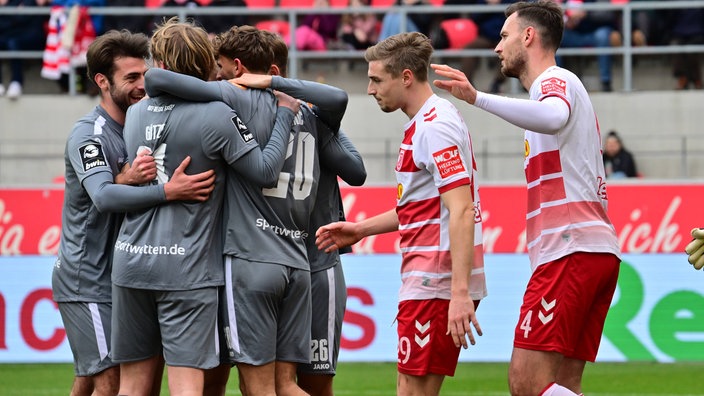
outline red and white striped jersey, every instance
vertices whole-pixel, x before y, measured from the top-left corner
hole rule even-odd
[[[555,134],[544,134],[525,130],[525,160],[524,165],[528,191],[526,240],[532,268],[575,252],[601,252],[621,255],[615,231],[607,214],[607,194],[601,150],[601,140],[598,122],[586,90],[579,79],[568,70],[553,65],[541,74],[530,87],[530,99],[541,101],[549,97],[556,97],[566,102],[570,112],[567,124]]]
[[[400,300],[438,299],[451,299],[451,262],[449,232],[449,212],[440,199],[442,193],[463,185],[470,185],[475,211],[475,234],[474,238],[475,254],[470,284],[470,296],[477,301],[487,295],[484,274],[480,201],[478,192],[476,163],[467,126],[455,106],[434,94],[406,125],[396,167],[397,187],[397,212],[399,221],[400,245],[402,255]]]

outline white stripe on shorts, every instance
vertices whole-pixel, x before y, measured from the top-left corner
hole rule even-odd
[[[328,316],[327,321],[328,337],[328,348],[332,348],[334,344],[335,338],[335,328],[336,306],[336,299],[335,274],[335,269],[336,268],[332,267],[326,270],[328,281],[328,288],[329,292],[328,299]],[[332,362],[332,354],[330,353],[329,358]]]
[[[92,320],[94,331],[95,331],[96,341],[101,360],[105,359],[108,355],[109,348],[107,343],[103,325],[99,310],[99,307],[97,303],[88,303],[88,306],[91,313]]]
[[[233,293],[232,274],[232,257],[228,255],[225,262],[225,282],[226,302],[226,306],[228,313],[228,321],[229,331],[226,335],[230,338],[229,343],[235,352],[240,353],[240,348],[238,336],[236,316]]]

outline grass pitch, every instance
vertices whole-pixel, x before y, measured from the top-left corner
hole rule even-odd
[[[704,386],[700,379],[704,367],[704,363],[599,363],[587,365],[583,382],[585,394],[589,396],[695,396],[704,396]],[[64,396],[68,394],[72,383],[73,369],[70,364],[0,364],[0,396]],[[340,363],[335,381],[335,394],[342,396],[355,395],[383,396],[395,394],[396,372],[394,363]],[[480,396],[503,396],[508,395],[506,363],[460,363],[455,377],[446,379],[443,388],[442,395],[447,396],[473,395]],[[229,385],[227,395],[241,395],[237,390],[236,377],[232,377]],[[162,395],[168,395],[168,388],[164,382]]]

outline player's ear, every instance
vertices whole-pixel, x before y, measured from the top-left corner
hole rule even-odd
[[[94,81],[97,86],[102,90],[104,89],[108,90],[109,89],[109,85],[110,83],[108,77],[101,73],[97,73],[94,77]]]
[[[274,64],[272,65],[271,66],[269,72],[270,75],[275,76],[280,76],[281,74],[281,72],[278,66]]]

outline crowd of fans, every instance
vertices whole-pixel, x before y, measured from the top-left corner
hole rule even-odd
[[[419,31],[430,37],[436,49],[491,49],[498,43],[500,30],[504,20],[503,13],[439,13],[413,12],[416,5],[507,5],[514,0],[271,0],[267,2],[260,0],[0,0],[0,7],[21,7],[52,6],[51,15],[5,14],[0,19],[0,51],[45,50],[42,77],[56,79],[63,91],[68,91],[67,68],[76,67],[81,77],[82,51],[92,38],[110,29],[122,29],[149,34],[157,22],[178,13],[172,7],[289,7],[321,9],[331,7],[387,7],[397,5],[409,6],[405,22],[401,19],[404,14],[389,11],[385,13],[338,13],[301,14],[295,32],[289,31],[285,16],[272,25],[290,46],[293,41],[298,50],[317,51],[349,49],[363,50],[381,40],[402,30]],[[632,16],[631,46],[704,44],[704,8],[681,9],[635,10]],[[629,0],[554,0],[565,4],[565,30],[562,47],[617,47],[623,45],[620,10],[585,10],[582,5],[592,3],[623,3]],[[703,89],[699,52],[672,55],[672,71],[676,89]],[[234,25],[256,25],[272,18],[260,15],[218,15],[192,15],[208,32],[219,33]],[[96,6],[161,8],[163,15],[93,15],[82,19],[80,9]],[[23,82],[22,59],[9,59],[11,75],[9,80],[4,80],[0,66],[0,95],[15,99],[21,95]],[[602,91],[612,91],[612,55],[597,55],[599,79]],[[460,60],[463,71],[471,77],[479,66],[482,58],[466,57]],[[498,70],[495,59],[489,59],[490,66],[498,71],[487,90],[493,93],[500,92],[504,78]],[[81,92],[94,93],[91,83],[79,81]],[[459,24],[442,23],[449,20],[463,22]],[[559,57],[560,65],[571,60]],[[455,31],[449,26],[459,26],[463,30]]]

